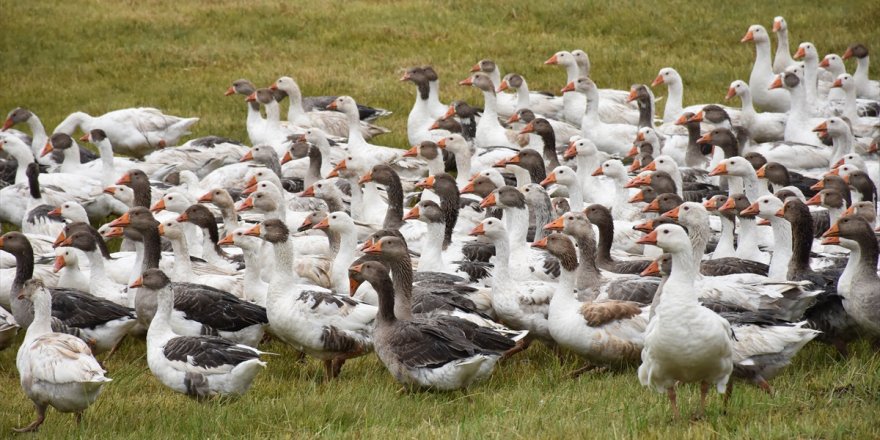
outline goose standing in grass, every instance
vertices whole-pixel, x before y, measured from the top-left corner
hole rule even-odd
[[[667,392],[675,419],[679,417],[675,388],[678,383],[701,382],[700,410],[695,415],[702,418],[705,408],[705,398],[711,384],[721,393],[725,393],[725,404],[732,391],[732,383],[729,379],[733,369],[733,336],[730,325],[726,320],[699,303],[693,282],[698,276],[698,269],[692,257],[692,246],[684,229],[676,225],[662,225],[641,239],[639,243],[656,245],[672,255],[673,264],[671,273],[664,286],[664,294],[656,308],[656,313],[645,331],[645,344],[642,354],[642,363],[638,370],[639,379],[642,385],[654,387],[658,392]]]
[[[753,93],[754,102],[764,111],[777,112],[787,112],[791,104],[789,93],[784,90],[774,90],[769,88],[774,79],[771,62],[770,36],[762,25],[752,25],[740,42],[755,42],[756,56],[749,81],[749,85]]]
[[[242,395],[249,389],[256,375],[267,364],[260,360],[261,351],[246,345],[238,344],[230,340],[214,336],[181,336],[176,334],[172,328],[171,322],[173,310],[174,295],[170,280],[160,269],[149,269],[129,287],[133,288],[146,287],[157,292],[157,312],[150,324],[147,334],[147,361],[151,371],[157,379],[172,390],[194,397],[203,398],[215,395]]]
[[[21,378],[21,386],[25,393],[34,403],[38,418],[26,427],[13,429],[17,432],[29,432],[37,430],[44,421],[48,407],[51,406],[62,412],[74,412],[77,422],[81,422],[82,412],[95,402],[104,384],[112,380],[105,376],[106,372],[94,357],[88,345],[80,339],[68,334],[54,332],[52,328],[52,296],[39,280],[27,280],[17,294],[21,299],[32,302],[34,309],[34,318],[27,331],[16,358],[16,365]]]

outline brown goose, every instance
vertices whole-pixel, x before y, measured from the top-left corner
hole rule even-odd
[[[617,260],[611,256],[611,250],[614,238],[614,225],[612,213],[608,208],[598,204],[593,204],[585,209],[584,212],[591,223],[595,224],[598,228],[599,234],[598,251],[596,257],[596,263],[602,269],[617,273],[628,274],[640,274],[651,262],[651,260]]]

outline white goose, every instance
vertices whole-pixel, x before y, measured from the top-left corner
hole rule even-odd
[[[742,103],[742,107],[739,120],[741,125],[748,129],[751,138],[758,142],[763,142],[778,141],[783,139],[784,135],[786,116],[784,113],[777,113],[765,112],[757,113],[753,105],[751,91],[748,84],[741,80],[735,80],[730,85],[726,98],[728,100],[735,96],[739,97]]]
[[[268,288],[268,283],[261,279],[261,266],[259,256],[263,242],[259,239],[246,234],[249,227],[240,227],[233,230],[217,243],[218,245],[225,246],[234,245],[242,249],[243,258],[245,263],[245,268],[243,280],[243,297],[244,299],[265,307]]]
[[[599,115],[601,120],[610,123],[637,124],[639,119],[639,114],[635,105],[627,103],[628,92],[609,89],[600,89],[599,93],[601,100],[598,107]],[[581,77],[589,77],[591,66],[586,53],[581,50],[576,50],[572,52],[559,51],[546,61],[544,65],[562,65],[566,70],[567,75],[566,84],[571,83]],[[586,108],[586,100],[581,94],[570,92],[563,92],[563,113],[565,121],[577,126],[581,127],[584,112]]]
[[[670,67],[666,67],[659,71],[657,76],[651,84],[652,87],[663,84],[667,85],[668,94],[664,108],[663,119],[663,124],[673,124],[678,120],[682,113],[687,112],[695,113],[701,110],[706,104],[693,105],[683,108],[683,96],[684,88],[683,81],[679,73],[674,69]],[[737,119],[740,113],[734,109],[728,107],[724,107],[732,119]]]
[[[857,92],[859,97],[876,100],[880,100],[880,81],[869,79],[869,58],[868,49],[862,44],[858,43],[848,47],[843,56],[843,61],[853,57],[857,57],[857,65],[856,70],[853,75],[856,83]]]
[[[786,112],[790,106],[790,96],[785,90],[774,90],[768,89],[775,78],[771,67],[770,38],[765,28],[760,25],[751,25],[741,42],[754,41],[756,48],[756,57],[749,81],[749,85],[753,93],[754,102],[764,111],[779,112]]]
[[[790,66],[795,64],[795,62],[791,55],[789,45],[788,30],[786,20],[781,16],[774,17],[772,32],[777,33],[777,47],[772,69],[774,73],[781,73]]]
[[[484,99],[484,110],[482,116],[477,124],[474,142],[475,147],[480,148],[484,148],[502,146],[513,147],[515,140],[516,133],[506,130],[499,122],[500,110],[499,112],[497,97],[493,83],[489,76],[481,72],[477,72],[470,77],[460,82],[459,85],[472,86],[482,91]]]
[[[517,98],[516,110],[525,109],[529,109],[543,116],[554,119],[560,119],[564,117],[563,110],[563,102],[562,98],[538,92],[530,92],[528,85],[525,79],[521,74],[513,73],[507,73],[497,87],[496,92],[499,93],[509,89],[515,89]]]
[[[28,280],[19,295],[33,302],[34,308],[34,319],[27,331],[16,357],[16,366],[19,372],[23,391],[34,403],[38,418],[26,427],[14,430],[18,432],[28,432],[37,430],[44,421],[47,408],[51,406],[62,412],[75,412],[77,422],[81,420],[82,412],[95,402],[104,384],[112,380],[105,376],[106,372],[96,360],[87,344],[78,338],[67,334],[53,332],[51,326],[52,312],[52,296],[39,280]]]
[[[591,141],[601,150],[611,154],[626,155],[630,148],[632,139],[636,137],[638,127],[626,124],[611,124],[600,121],[598,110],[600,100],[596,84],[590,78],[582,77],[573,82],[569,82],[562,92],[576,91],[587,96],[586,110],[582,117],[581,127],[583,136]]]
[[[76,251],[70,247],[57,247],[55,250],[55,258],[52,272],[59,273],[58,281],[56,287],[73,289],[88,292],[89,290],[89,277],[84,274],[80,269],[79,262],[79,258]]]

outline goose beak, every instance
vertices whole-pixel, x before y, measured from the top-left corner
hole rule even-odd
[[[420,218],[420,211],[418,206],[416,206],[407,212],[407,213],[403,218],[403,220],[418,219]]]
[[[440,120],[438,120],[434,122],[429,129],[430,130],[435,130],[440,128]]]
[[[826,68],[830,67],[830,61],[826,58],[825,58],[819,63],[819,67]]]
[[[292,155],[291,155],[290,151],[286,151],[280,162],[282,166],[288,162],[292,161],[293,159]]]
[[[735,202],[734,198],[730,197],[725,202],[719,209],[721,211],[726,211],[735,209]]]
[[[570,82],[560,91],[563,93],[575,91],[575,85],[573,81],[571,82]]]
[[[759,178],[766,178],[766,165],[767,164],[763,165],[756,171],[756,176]]]
[[[411,79],[411,75],[410,72],[406,72],[400,77],[399,81],[406,81]]]
[[[63,231],[61,231],[53,243],[53,248],[57,248],[58,247],[66,240],[66,236]]]
[[[471,67],[470,72],[472,73],[481,71],[480,63],[476,63]]]
[[[164,199],[159,199],[150,209],[150,211],[155,213],[163,210],[167,208],[165,204]]]
[[[807,200],[806,204],[810,206],[817,206],[821,205],[822,201],[821,197],[821,193],[817,193],[808,200]]]
[[[131,177],[130,173],[126,172],[128,173],[123,174],[116,182],[115,184],[118,185],[130,184],[131,182]]]
[[[447,145],[447,138],[444,137],[437,142],[437,146],[442,149],[445,149]]]
[[[52,216],[58,216],[62,215],[62,212],[60,207],[57,207],[50,211],[49,211],[47,215]]]
[[[775,214],[775,216],[780,218],[784,218],[785,208],[783,207],[784,208],[780,208]]]
[[[358,250],[363,251],[366,249],[370,248],[373,244],[373,242],[371,239],[367,239],[365,242],[358,247]]]
[[[328,218],[330,217],[326,217],[319,222],[319,223],[314,226],[313,225],[313,229],[324,230],[328,230],[330,226],[329,223]]]
[[[242,212],[247,211],[253,209],[253,199],[252,197],[248,197],[240,204],[236,210],[239,212]]]
[[[823,245],[839,245],[840,243],[840,238],[835,236],[836,237],[825,237],[821,239],[820,243]]]
[[[461,190],[462,195],[463,194],[467,194],[472,193],[475,191],[474,184],[474,180],[470,180]]]
[[[235,90],[233,86],[230,86],[226,91],[224,94],[224,96],[230,96],[236,93]]]
[[[814,191],[819,191],[823,189],[824,189],[824,180],[820,180],[809,188]]]
[[[79,141],[84,142],[90,142],[90,135],[88,132],[81,137],[80,136]]]
[[[853,56],[854,55],[852,50],[851,48],[847,48],[847,49],[842,57],[843,60],[847,60]]]
[[[462,86],[469,86],[473,85],[473,79],[469,77],[459,82],[458,84]]]
[[[709,174],[709,176],[713,176],[726,175],[728,174],[726,163],[722,162],[721,161]]]
[[[446,119],[451,117],[455,115],[456,113],[454,105],[450,105],[448,108],[446,113],[444,114],[443,119]]]
[[[47,141],[44,147],[41,152],[41,157],[43,157],[55,150],[54,149],[50,141]]]
[[[372,172],[373,171],[371,171],[366,174],[359,180],[358,184],[362,184],[366,183],[371,182],[373,181]]]
[[[548,224],[543,227],[545,230],[558,231],[562,231],[564,228],[564,216],[560,216],[552,222]]]
[[[774,80],[771,84],[768,89],[771,90],[775,89],[780,88],[783,86],[782,80],[782,76],[777,74]]]
[[[652,232],[654,229],[654,223],[652,219],[650,219],[634,226],[633,227],[634,230],[642,232],[647,234]]]
[[[114,228],[110,228],[102,234],[103,236],[104,237],[110,239],[114,238],[121,237],[124,235],[124,229],[119,227],[112,227]]]
[[[404,151],[403,157],[416,157],[418,154],[418,146],[412,146],[412,147],[405,152]]]
[[[519,121],[521,119],[518,113],[514,113],[507,121],[508,125],[509,124]]]
[[[471,236],[480,236],[485,235],[485,231],[483,223],[481,223],[471,230],[469,234]]]
[[[712,198],[707,200],[703,202],[703,206],[709,211],[711,211],[715,210],[717,206],[715,198],[714,197]]]
[[[551,174],[541,181],[540,184],[541,186],[546,187],[551,184],[557,182],[557,177],[555,173],[556,172],[551,172]]]
[[[629,94],[626,100],[627,103],[631,102],[637,99],[638,96],[637,91],[636,89],[631,89]]]
[[[645,136],[643,132],[639,131],[641,132],[638,132],[636,137],[636,141],[643,141],[645,140]]]
[[[255,184],[247,186],[242,192],[242,195],[248,195],[253,193],[257,191],[257,189],[258,189],[256,184]]]
[[[656,245],[657,243],[657,233],[654,229],[648,234],[638,239],[636,243],[639,244],[645,244]]]
[[[164,224],[160,224],[157,229],[158,229],[158,233],[160,236],[164,236],[165,235],[165,231]]]
[[[840,175],[840,169],[839,167],[835,167],[830,171],[824,174],[824,176],[833,175]]]
[[[636,188],[644,184],[644,179],[643,179],[639,176],[638,176],[631,179],[626,183],[624,187],[627,188]]]
[[[754,39],[754,36],[752,31],[750,29],[744,36],[741,40],[741,44],[742,43],[755,40]]]
[[[232,234],[228,234],[220,240],[217,244],[221,246],[228,245],[234,245],[234,239]]]
[[[257,100],[256,96],[256,92],[254,92],[252,93],[246,97],[246,102],[254,102]]]
[[[742,216],[753,216],[758,215],[759,211],[759,207],[757,202],[753,202],[755,203],[750,204],[747,208],[740,212],[741,217]]]
[[[643,202],[644,200],[644,195],[643,191],[640,190],[628,200],[628,203],[634,203]]]
[[[838,223],[836,223],[830,227],[822,236],[823,238],[828,237],[839,237],[840,233]]]
[[[315,185],[311,185],[305,189],[300,195],[302,197],[315,197],[314,186]]]
[[[364,250],[365,253],[370,254],[378,254],[382,253],[382,245],[381,241],[376,241],[369,247]]]
[[[804,47],[799,47],[795,54],[794,53],[793,59],[799,59],[805,56],[805,50],[802,48]]]
[[[757,223],[758,226],[770,226],[771,224],[772,223],[768,220],[764,219],[759,219]]]
[[[308,217],[304,219],[303,223],[299,226],[298,231],[300,232],[311,229],[313,225],[312,220]]]
[[[688,122],[702,122],[704,118],[704,114],[702,110],[700,110],[690,118],[689,117]]]
[[[824,133],[828,131],[827,122],[827,121],[821,123],[811,130],[814,132],[819,132]]]
[[[185,212],[184,212],[177,217],[176,221],[180,223],[184,222],[188,222],[190,220],[187,213]]]
[[[643,171],[656,171],[656,161],[652,161],[646,166],[641,170]]]
[[[688,122],[688,118],[683,115],[682,115],[676,120],[675,125],[684,125]]]
[[[602,167],[600,166],[595,170],[593,171],[591,175],[593,176],[597,176],[604,175],[604,171]]]
[[[772,29],[773,32],[778,32],[781,28],[781,20],[774,20],[773,26]]]
[[[652,87],[654,87],[661,84],[664,84],[664,80],[663,76],[658,74],[658,76],[652,81],[651,86]]]
[[[535,132],[533,122],[529,122],[520,132],[520,134],[524,134],[531,133]]]
[[[277,90],[278,88],[277,82],[273,82],[269,87],[270,90]]]
[[[543,63],[546,65],[557,65],[558,63],[558,58],[556,54],[555,54]]]
[[[59,255],[55,257],[53,268],[53,273],[56,273],[60,271],[64,267],[66,263],[63,255]]]
[[[736,90],[734,87],[730,87],[725,97],[725,100],[729,100],[736,96]]]
[[[546,249],[548,242],[547,238],[545,237],[533,243],[532,243],[531,247]]]
[[[249,236],[260,237],[261,233],[261,224],[257,224],[246,231],[245,230],[245,235]]]
[[[646,269],[643,270],[639,275],[645,277],[650,276],[660,276],[660,271],[659,260],[653,260]]]
[[[639,153],[637,145],[634,144],[628,152],[626,157],[634,157],[638,155]]]
[[[434,186],[435,181],[435,177],[433,176],[428,176],[428,177],[419,181],[416,185],[417,188],[432,189]]]
[[[239,162],[244,162],[253,160],[253,157],[252,150],[248,150],[240,159]]]
[[[678,220],[679,218],[680,211],[680,207],[676,207],[664,213],[662,216],[670,218],[674,220]]]
[[[834,165],[833,168],[838,168],[846,163],[844,158],[840,158]]]
[[[577,156],[577,149],[573,142],[565,151],[563,155],[563,159],[568,160],[572,159]]]
[[[143,287],[143,279],[142,277],[138,277],[136,280],[129,285],[129,288],[138,288]]]
[[[489,207],[496,206],[496,200],[495,193],[493,192],[483,199],[480,204],[480,208],[484,208],[484,209]]]
[[[657,198],[654,199],[641,211],[646,213],[649,212],[655,212],[659,213],[660,209],[659,204],[659,202]]]
[[[327,178],[338,177],[339,175],[339,171],[347,169],[346,161],[344,160],[343,160],[337,164],[331,171],[328,175]]]
[[[850,216],[856,214],[855,206],[854,205],[850,205],[845,211],[843,215],[843,217]]]
[[[112,195],[115,194],[116,190],[116,188],[112,186],[107,186],[109,187],[105,187],[102,191],[103,193]]]
[[[350,289],[349,294],[353,297],[357,291],[361,283],[361,282],[356,280],[353,278],[349,278],[349,287]],[[356,267],[359,273],[362,265],[357,265],[350,269],[350,270],[354,270]]]
[[[509,89],[509,85],[507,81],[503,79],[496,91],[498,93]]]
[[[338,108],[337,103],[334,99],[326,108],[328,110],[337,110]]]
[[[111,222],[108,226],[113,227],[125,227],[131,224],[130,216],[128,211],[121,216]]]
[[[492,166],[495,168],[504,168],[508,162],[508,159],[502,159],[498,161]]]
[[[833,82],[832,87],[833,88],[841,88],[843,84],[841,79],[837,79]]]

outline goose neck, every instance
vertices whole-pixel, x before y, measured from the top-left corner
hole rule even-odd
[[[424,240],[418,268],[419,272],[436,271],[442,271],[444,267],[442,256],[442,250],[444,241],[445,229],[445,224],[432,222],[426,224],[426,235]]]
[[[505,222],[505,225],[509,233],[510,242],[517,245],[526,243],[527,239],[528,225],[529,221],[528,210],[525,208],[508,207],[504,209],[503,218]]]
[[[34,313],[33,320],[28,328],[26,335],[26,339],[30,341],[41,335],[52,333],[51,324],[52,317],[51,312],[51,297],[46,290],[39,292],[35,292],[31,299],[33,303],[33,309]]]
[[[789,264],[788,271],[788,279],[799,279],[798,275],[805,273],[809,273],[811,269],[809,261],[813,238],[813,230],[812,219],[808,216],[800,216],[791,223],[792,243],[792,257]]]
[[[596,258],[597,252],[595,239],[579,234],[575,238],[578,246],[579,260],[579,264],[576,270],[576,286],[580,291],[585,289],[594,290],[601,285],[604,281],[600,271],[596,264]]]
[[[411,260],[407,257],[402,259],[394,259],[388,262],[391,270],[393,286],[395,294],[393,310],[395,315],[401,319],[412,319],[413,273]]]
[[[699,279],[698,263],[694,260],[692,251],[686,250],[670,252],[672,259],[672,269],[666,284],[666,286],[673,285],[693,285],[694,280]],[[679,295],[696,300],[697,297],[694,289],[672,289],[664,288],[664,297],[675,295]]]
[[[683,85],[680,80],[675,80],[667,83],[667,89],[668,93],[667,100],[664,109],[663,123],[673,123],[681,113],[683,108]]]
[[[188,245],[185,237],[177,237],[170,240],[174,257],[174,270],[175,278],[181,281],[189,279],[193,277],[192,265],[188,249]]]
[[[391,284],[387,282],[374,283],[373,287],[376,291],[379,302],[377,317],[378,324],[384,326],[393,324],[397,319],[395,315],[396,302],[395,299],[396,293]]]
[[[400,179],[393,177],[386,187],[386,192],[388,199],[388,204],[385,217],[383,223],[383,228],[388,229],[398,229],[404,224],[402,219],[403,215],[403,199],[404,195]]]
[[[32,116],[26,120],[32,134],[32,141],[31,148],[35,157],[40,154],[41,150],[48,140],[48,135],[45,130],[44,126],[39,118],[33,113]]]
[[[768,278],[774,281],[782,281],[786,280],[788,267],[792,256],[792,233],[790,223],[783,219],[774,216],[770,221],[773,232],[775,244],[769,267]]]

